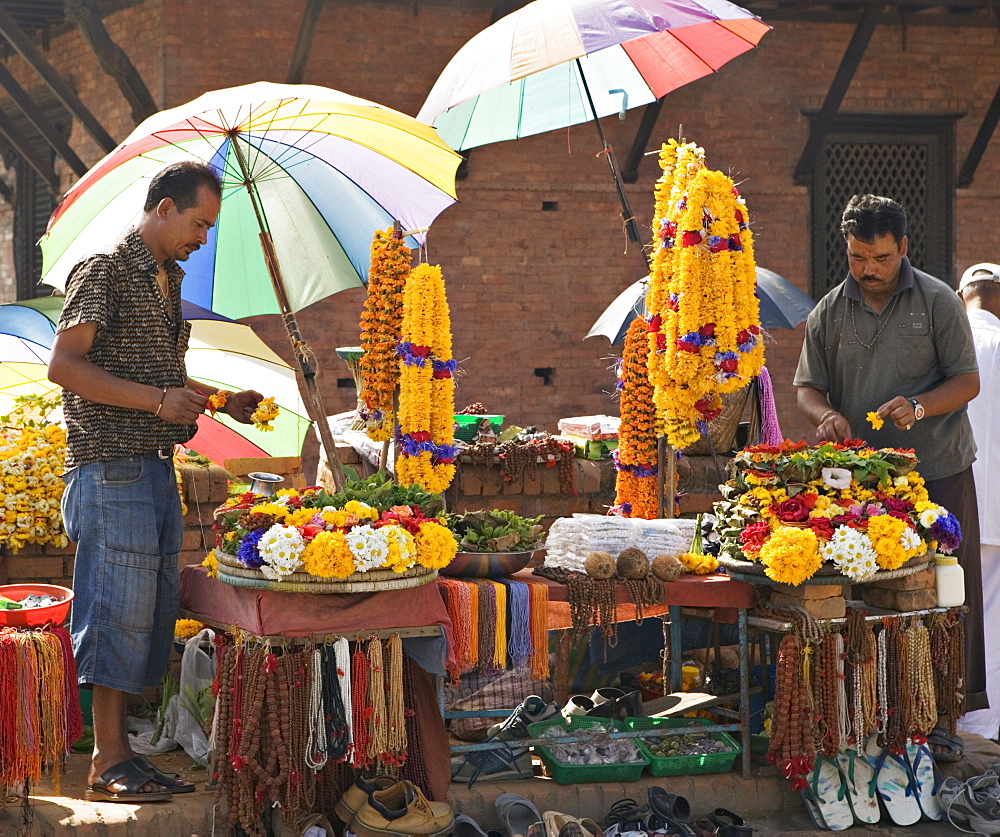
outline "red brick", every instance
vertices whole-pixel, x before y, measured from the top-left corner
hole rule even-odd
[[[863,601],[870,606],[901,612],[925,609],[935,607],[937,602],[936,589],[932,588],[904,591],[890,590],[870,585],[864,585],[862,592]]]
[[[64,561],[62,556],[20,556],[16,553],[7,559],[7,571],[12,583],[19,581],[57,579],[62,579],[64,570]]]
[[[197,528],[186,528],[183,533],[182,550],[193,550],[204,548],[203,534],[201,530]],[[206,531],[205,534],[214,541],[214,532]]]
[[[828,598],[832,596],[843,596],[843,587],[840,585],[804,585],[795,586],[784,584],[775,584],[772,589],[785,595],[806,600]]]
[[[835,596],[818,599],[806,599],[777,592],[772,592],[770,601],[775,608],[788,607],[798,607],[803,608],[817,619],[825,619],[840,618],[846,616],[846,601],[843,596]]]
[[[936,579],[934,567],[930,567],[920,572],[898,578],[872,582],[869,586],[890,590],[904,591],[925,589],[935,587]]]

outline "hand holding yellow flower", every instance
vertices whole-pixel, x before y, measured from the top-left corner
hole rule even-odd
[[[884,424],[884,420],[880,417],[878,413],[874,411],[869,411],[866,416],[866,419],[874,430],[880,430]]]

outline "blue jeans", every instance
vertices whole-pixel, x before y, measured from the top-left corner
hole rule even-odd
[[[79,466],[66,473],[62,509],[67,535],[77,543],[73,585],[75,595],[72,610],[71,627],[79,684],[99,685],[138,694],[146,687],[155,687],[162,681],[171,648],[179,602],[178,554],[182,543],[182,515],[172,460],[151,455]]]

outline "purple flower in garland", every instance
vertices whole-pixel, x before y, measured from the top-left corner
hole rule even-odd
[[[258,569],[263,564],[263,560],[259,553],[258,546],[260,540],[266,530],[261,527],[247,534],[240,543],[237,554],[237,560],[244,566],[249,569]]]
[[[617,471],[629,473],[637,477],[651,477],[657,475],[657,465],[651,463],[647,465],[631,465],[621,462],[617,450],[611,452],[614,466]]]
[[[961,526],[956,517],[949,511],[937,518],[928,531],[928,537],[938,542],[938,551],[945,553],[951,553],[959,546],[962,540]]]

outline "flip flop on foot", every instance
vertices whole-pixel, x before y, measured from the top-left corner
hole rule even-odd
[[[178,774],[167,774],[160,770],[144,756],[138,754],[132,760],[140,769],[151,773],[151,780],[164,787],[173,794],[191,793],[197,789],[195,783],[182,781]]]
[[[936,727],[928,736],[928,744],[936,762],[953,763],[962,760],[964,753],[964,741],[957,735],[951,735],[942,727]]]
[[[149,802],[171,801],[173,795],[168,791],[141,791],[144,786],[155,781],[149,772],[142,770],[132,760],[126,760],[107,769],[95,780],[91,783],[85,793],[86,801],[139,804]],[[120,790],[111,790],[112,785],[118,786]]]

